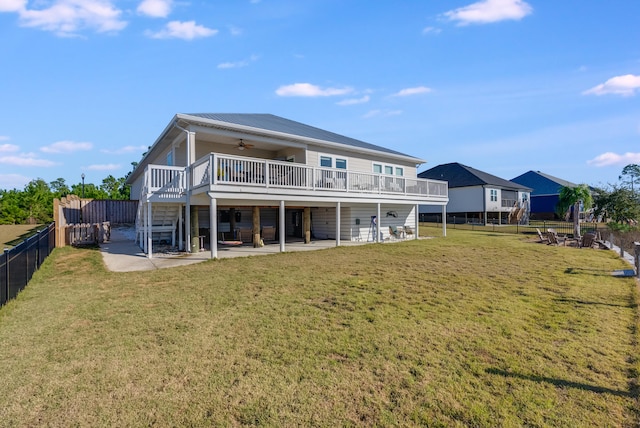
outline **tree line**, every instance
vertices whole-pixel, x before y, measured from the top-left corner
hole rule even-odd
[[[130,196],[130,186],[125,184],[126,177],[117,178],[110,175],[103,179],[99,186],[92,183],[79,183],[68,186],[64,178],[59,178],[49,183],[40,178],[35,179],[26,184],[23,190],[16,189],[8,190],[0,190],[0,224],[41,224],[51,222],[53,218],[53,198],[61,198],[70,194],[87,198],[98,199],[128,200]]]

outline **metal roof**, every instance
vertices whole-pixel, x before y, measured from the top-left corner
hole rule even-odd
[[[409,155],[390,149],[365,142],[291,120],[271,114],[222,113],[189,113],[179,116],[190,116],[204,119],[212,121],[223,122],[233,125],[237,125],[276,132],[306,138],[345,145],[362,149],[371,150],[406,157],[413,158],[421,164],[425,161]]]
[[[448,181],[449,188],[489,185],[506,189],[526,191],[532,190],[525,186],[518,184],[459,163],[449,163],[436,166],[419,174],[418,177],[422,178],[442,180]]]

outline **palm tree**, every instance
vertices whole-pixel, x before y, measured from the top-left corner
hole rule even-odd
[[[557,205],[557,212],[561,217],[570,211],[571,207],[573,206],[574,235],[575,239],[580,237],[579,216],[581,201],[585,210],[591,208],[593,204],[591,192],[586,184],[581,184],[574,187],[563,186],[560,191],[559,198]]]

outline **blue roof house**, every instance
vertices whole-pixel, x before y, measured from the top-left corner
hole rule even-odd
[[[532,189],[531,196],[531,219],[538,220],[550,220],[557,219],[556,208],[562,187],[576,187],[576,184],[538,171],[529,171],[521,175],[512,179],[511,181]]]

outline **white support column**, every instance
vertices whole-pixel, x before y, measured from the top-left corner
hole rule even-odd
[[[419,235],[419,206],[418,203],[415,207],[415,226],[414,239],[418,239]]]
[[[148,259],[152,259],[152,203],[148,201],[147,208],[147,245],[146,243]]]
[[[148,201],[147,203],[143,203],[143,205],[140,214],[142,217],[142,232],[140,238],[140,246],[145,254],[147,251],[147,235],[148,231],[147,214],[146,209],[147,211],[147,207]]]
[[[186,146],[186,168],[185,172],[186,178],[186,206],[185,210],[186,224],[185,231],[186,251],[190,253],[191,249],[191,203],[190,199],[191,195],[191,165],[194,161],[195,151],[195,132],[187,131]]]
[[[179,214],[178,223],[178,248],[181,252],[184,248],[183,243],[183,228],[184,224],[182,213],[182,206],[180,206],[178,216]]]
[[[285,219],[285,201],[281,199],[279,209],[279,236],[280,252],[285,252],[285,238],[286,234],[285,225],[286,224]]]
[[[210,198],[210,214],[209,218],[210,226],[210,252],[211,250],[210,258],[213,259],[217,258],[217,201],[214,197],[212,192],[209,192],[208,194]]]
[[[443,220],[442,227],[442,231],[443,237],[446,237],[446,205],[443,205],[442,208],[442,216]]]
[[[341,213],[341,202],[338,201],[336,204],[336,229],[335,233],[336,239],[336,246],[340,246],[340,233]]]
[[[380,232],[381,222],[381,204],[377,202],[377,207],[376,228],[376,235],[375,242],[381,242],[380,235],[381,237],[381,230]]]

